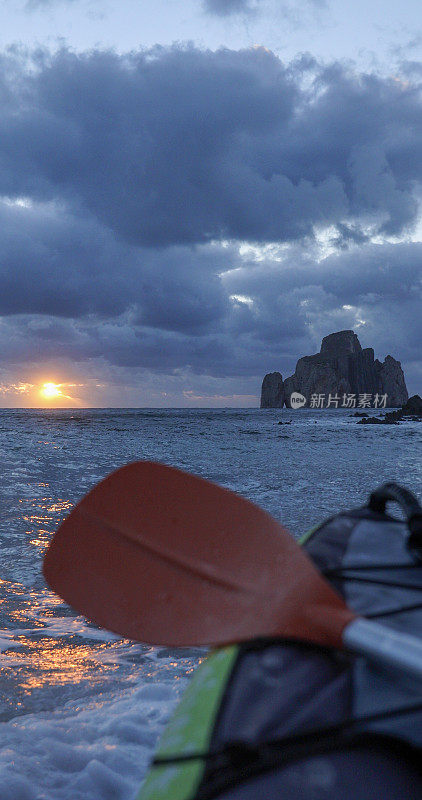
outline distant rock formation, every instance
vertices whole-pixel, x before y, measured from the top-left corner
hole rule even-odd
[[[357,396],[364,394],[381,396],[387,394],[387,407],[399,407],[406,403],[408,395],[401,363],[388,354],[383,363],[374,358],[373,348],[362,349],[357,335],[351,330],[345,330],[327,335],[322,341],[320,352],[314,355],[301,357],[297,363],[294,375],[286,378],[283,385],[280,373],[272,373],[265,376],[262,387],[261,408],[282,407],[281,398],[284,394],[284,403],[289,406],[291,392],[298,392],[306,398],[308,406],[312,395],[336,395],[352,394]],[[277,383],[277,402],[272,402],[273,396],[267,388],[276,384],[274,376],[278,376]]]
[[[422,418],[422,398],[418,395],[414,395],[410,398],[409,398],[402,408],[401,410],[402,416],[411,415],[418,416]]]
[[[285,401],[285,397],[282,376],[278,371],[273,373],[270,373],[265,376],[262,384],[261,397],[261,408],[282,408]]]
[[[400,363],[390,355],[387,355],[380,369],[380,378],[382,393],[387,394],[388,400],[387,404],[391,407],[396,407],[403,406],[408,400],[408,394],[405,382],[404,374]]]
[[[359,424],[397,424],[401,421],[413,421],[422,422],[422,398],[418,395],[414,395],[399,409],[392,412],[386,413],[384,417],[377,417],[366,415],[359,415],[366,417],[359,420]]]

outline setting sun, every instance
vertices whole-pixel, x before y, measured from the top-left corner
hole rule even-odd
[[[46,398],[51,399],[63,396],[60,389],[60,385],[50,382],[45,382],[41,390],[41,394]]]

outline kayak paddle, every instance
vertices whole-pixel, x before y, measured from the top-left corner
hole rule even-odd
[[[136,462],[117,470],[94,487],[74,508],[55,533],[44,560],[44,575],[50,587],[79,612],[101,626],[126,637],[148,643],[172,646],[223,645],[258,637],[285,637],[348,650],[422,678],[422,643],[414,637],[402,634],[356,615],[318,571],[306,553],[274,518],[249,501],[208,481],[168,466],[151,462]]]

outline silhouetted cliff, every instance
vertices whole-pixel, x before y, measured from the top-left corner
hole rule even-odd
[[[357,399],[364,394],[374,397],[387,395],[386,406],[391,407],[400,407],[409,399],[401,363],[388,354],[382,363],[374,357],[373,348],[362,349],[357,335],[351,330],[345,330],[327,335],[322,341],[320,352],[314,355],[301,357],[297,363],[295,373],[283,381],[280,373],[271,373],[264,378],[261,395],[261,408],[282,407],[283,402],[290,407],[290,395],[296,391],[306,397],[306,404],[311,405],[311,397],[317,395],[334,396],[355,395]],[[275,379],[277,375],[277,393],[274,389]]]

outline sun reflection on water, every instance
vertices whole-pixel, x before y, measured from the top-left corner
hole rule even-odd
[[[63,686],[67,684],[80,684],[84,682],[89,682],[93,686],[103,681],[105,673],[115,671],[119,668],[119,664],[101,659],[113,645],[104,643],[94,646],[80,642],[66,643],[62,640],[48,637],[33,639],[20,635],[16,640],[21,649],[15,652],[13,657],[15,669],[19,672],[19,684],[23,690],[29,691],[46,686]]]
[[[50,542],[54,532],[73,507],[73,502],[62,495],[53,497],[48,483],[36,483],[26,497],[24,487],[18,501],[20,524],[18,547],[23,559],[29,554],[33,563],[35,557],[39,567],[34,579],[30,572],[25,586],[24,570],[17,570],[18,579],[0,579],[0,722],[24,713],[54,709],[56,704],[84,700],[84,705],[104,703],[112,688],[130,685],[142,675],[142,680],[148,683],[163,679],[176,682],[190,674],[196,665],[199,654],[180,653],[164,648],[157,649],[122,639],[99,629],[76,613],[44,585],[41,575],[41,559]]]
[[[21,584],[0,579],[0,652],[0,698],[0,719],[8,718],[22,709],[51,707],[55,687],[72,694],[76,691],[85,695],[100,690],[110,682],[110,678],[121,669],[120,653],[125,640],[107,640],[107,634],[99,631],[82,618],[77,616],[62,600],[47,589],[31,589]]]
[[[154,648],[116,637],[101,630],[74,612],[61,599],[46,588],[30,589],[22,584],[0,579],[0,629],[5,622],[8,627],[0,631],[0,673],[0,722],[24,713],[54,709],[59,699],[60,705],[84,698],[84,708],[89,704],[101,705],[116,687],[130,686],[142,677],[142,682],[149,683],[164,680],[176,683],[190,674],[203,657],[203,652],[189,652],[167,648]]]
[[[30,538],[30,544],[38,549],[42,554],[46,550],[51,539],[53,532],[66,517],[74,505],[69,499],[59,498],[55,500],[47,497],[41,498],[20,498],[18,502],[29,510],[23,513],[22,518],[27,525],[26,533]]]

